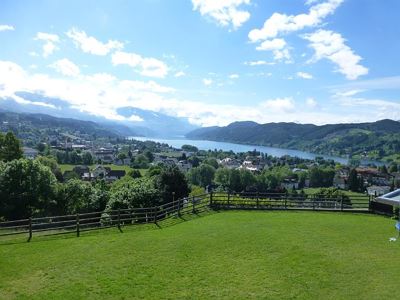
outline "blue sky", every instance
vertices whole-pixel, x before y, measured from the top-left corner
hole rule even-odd
[[[15,91],[26,91],[64,100],[78,110],[116,120],[125,119],[115,111],[120,107],[132,106],[186,118],[198,125],[225,125],[233,121],[252,120],[261,123],[273,122],[328,123],[373,121],[385,118],[400,120],[400,76],[399,72],[400,34],[400,0],[173,0],[113,1],[38,1],[1,1],[0,9],[0,98],[11,98],[22,104],[33,104],[28,100],[15,95]],[[52,103],[36,102],[35,105],[42,105],[56,110],[61,109]],[[140,122],[140,117],[133,115],[129,118],[132,122]]]

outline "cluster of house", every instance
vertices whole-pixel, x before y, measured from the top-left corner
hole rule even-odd
[[[112,182],[116,180],[120,179],[126,175],[125,170],[113,170],[109,167],[106,167],[102,165],[98,165],[91,169],[87,166],[76,166],[70,171],[64,171],[64,178],[68,178],[73,172],[74,176],[76,173],[80,179],[86,181],[90,181],[99,179],[103,179],[108,182]]]
[[[400,182],[400,172],[386,173],[380,172],[378,169],[370,167],[359,167],[355,169],[359,177],[362,181],[363,185],[367,187],[367,193],[372,196],[378,196],[383,195],[389,192],[392,188],[392,184],[395,183]],[[336,172],[334,180],[334,186],[341,189],[347,189],[348,187],[349,169],[341,169]]]

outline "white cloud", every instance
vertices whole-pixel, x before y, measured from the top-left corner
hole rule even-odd
[[[107,43],[103,43],[95,38],[87,35],[85,31],[82,31],[76,28],[72,28],[66,33],[68,37],[72,39],[76,47],[81,49],[83,52],[101,56],[107,55],[109,53],[114,50],[120,50],[124,47],[124,43],[114,40],[108,40]]]
[[[153,58],[145,58],[137,54],[118,51],[112,55],[112,61],[113,65],[119,65],[124,64],[129,66],[135,69],[135,70],[139,69],[139,73],[144,76],[153,77],[163,78],[167,75],[169,70],[167,65],[163,62],[157,59]]]
[[[256,61],[250,61],[244,62],[245,65],[252,66],[269,65],[275,65],[275,62],[268,62],[263,60],[260,60]]]
[[[145,120],[139,116],[135,115],[132,115],[127,119],[134,122],[141,122]]]
[[[38,32],[35,38],[35,40],[39,40],[44,42],[42,49],[43,49],[43,54],[42,52],[43,57],[46,57],[50,55],[55,51],[59,49],[57,45],[60,41],[59,36],[55,34],[44,33],[42,32]]]
[[[309,46],[315,50],[315,54],[311,62],[315,62],[324,58],[329,60],[338,66],[336,71],[345,75],[347,79],[354,80],[363,75],[368,74],[368,69],[365,67],[359,64],[362,58],[354,53],[352,49],[345,44],[345,39],[338,33],[331,31],[321,29],[313,33],[305,35],[304,38],[310,42]]]
[[[219,25],[223,26],[227,26],[232,25],[234,29],[236,29],[243,25],[250,17],[250,13],[247,11],[240,8],[240,6],[250,4],[250,0],[218,0],[220,1],[212,0],[192,0],[193,10],[198,10],[202,16],[207,16],[216,21]]]
[[[123,107],[136,107],[157,112],[161,112],[171,116],[188,118],[192,123],[206,126],[217,125],[222,126],[234,121],[253,120],[260,123],[275,122],[296,122],[321,124],[351,122],[373,121],[385,117],[400,119],[399,104],[390,101],[362,99],[350,100],[350,103],[356,103],[360,106],[354,112],[344,105],[345,100],[333,99],[343,104],[334,106],[344,110],[328,113],[321,109],[315,110],[305,105],[296,105],[294,98],[289,97],[272,99],[259,103],[250,103],[242,105],[207,103],[185,99],[177,99],[173,88],[161,86],[154,82],[132,81],[121,80],[109,74],[104,73],[88,75],[82,74],[78,77],[61,77],[56,78],[22,69],[19,65],[8,61],[0,61],[0,108],[2,99],[13,99],[22,103],[33,104],[28,101],[16,96],[14,92],[21,91],[39,93],[45,97],[62,99],[72,107],[80,111],[114,120],[130,120],[117,113],[117,109]],[[40,102],[32,105],[40,105],[60,109],[50,103]],[[134,115],[131,121],[140,121]],[[382,106],[386,109],[381,109],[378,105]]]
[[[203,80],[203,84],[206,86],[210,86],[213,82],[213,80],[212,79],[204,78]]]
[[[237,74],[233,74],[229,75],[229,78],[232,79],[238,79],[239,77],[239,75]]]
[[[186,75],[185,72],[181,71],[180,71],[176,73],[175,73],[174,77],[179,77],[177,78],[182,77]]]
[[[352,90],[340,91],[335,94],[336,97],[351,97],[364,91],[365,90],[355,89],[357,90]]]
[[[285,34],[301,30],[307,27],[313,27],[319,25],[323,20],[325,18],[336,10],[344,0],[328,0],[327,2],[321,3],[311,7],[308,13],[309,14],[289,15],[278,13],[274,13],[270,18],[265,21],[264,26],[260,29],[254,29],[249,32],[248,37],[251,42],[256,42],[264,40],[276,38],[279,34]]]
[[[297,72],[297,74],[296,74],[299,78],[308,79],[313,79],[313,76],[311,74],[304,72]]]
[[[50,67],[54,69],[58,72],[66,76],[76,77],[80,74],[80,70],[78,66],[66,58],[55,61],[52,65],[51,63]]]
[[[279,61],[284,59],[288,62],[290,62],[291,58],[290,54],[289,49],[285,40],[280,38],[276,38],[271,40],[266,40],[259,45],[261,46],[256,47],[256,50],[261,51],[272,51],[274,56],[274,59]]]
[[[269,111],[276,112],[290,112],[295,110],[295,103],[292,97],[285,97],[285,98],[281,98],[271,99],[266,101],[261,104],[261,106],[265,108]]]
[[[310,97],[306,99],[306,104],[308,107],[313,108],[317,107],[318,103],[317,102],[314,98]]]
[[[0,32],[3,31],[12,31],[16,29],[12,26],[10,25],[0,25]]]

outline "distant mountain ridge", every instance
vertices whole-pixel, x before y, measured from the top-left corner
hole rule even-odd
[[[48,97],[44,96],[39,93],[32,93],[20,91],[15,93],[16,96],[28,101],[28,103],[18,103],[12,98],[0,98],[0,107],[4,110],[17,113],[44,114],[62,118],[70,118],[87,121],[93,121],[106,127],[111,128],[119,134],[125,136],[171,137],[180,137],[199,127],[192,124],[185,118],[172,117],[162,113],[142,109],[134,107],[124,107],[118,108],[116,112],[121,116],[126,118],[126,120],[110,120],[106,118],[81,111],[71,106],[71,104],[61,99]]]
[[[323,125],[319,126],[311,124],[283,123],[274,123],[260,124],[253,122],[235,122],[223,127],[208,127],[197,129],[187,134],[186,137],[190,139],[196,139],[218,141],[279,147],[309,151],[322,154],[347,155],[367,155],[371,158],[376,159],[381,159],[385,156],[389,155],[393,155],[400,150],[400,122],[387,119],[375,122],[363,123],[333,124]]]

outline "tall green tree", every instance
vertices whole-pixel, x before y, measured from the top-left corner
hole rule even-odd
[[[23,157],[23,153],[20,141],[12,132],[8,132],[5,136],[0,133],[0,160],[6,162],[21,158]]]
[[[0,164],[0,215],[8,219],[19,219],[41,214],[48,211],[51,206],[55,195],[56,179],[50,168],[46,167],[36,160],[20,159]]]
[[[185,176],[175,165],[171,167],[163,167],[158,175],[154,176],[155,180],[155,187],[159,190],[163,203],[167,203],[173,201],[173,192],[175,199],[180,199],[188,196],[190,191],[187,180]]]
[[[203,187],[205,187],[211,184],[212,184],[214,178],[215,172],[215,168],[210,165],[206,164],[202,164],[198,167],[193,168],[188,172],[188,176],[190,183]]]

